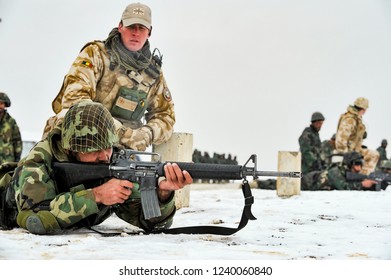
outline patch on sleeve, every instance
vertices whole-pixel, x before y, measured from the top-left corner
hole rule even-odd
[[[94,68],[93,67],[92,63],[91,63],[87,61],[82,61],[82,63],[81,64],[86,66],[90,68]]]
[[[165,88],[163,94],[163,95],[165,99],[166,100],[170,102],[172,99],[171,94],[168,88]]]

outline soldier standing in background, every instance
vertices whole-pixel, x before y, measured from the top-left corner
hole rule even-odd
[[[355,151],[361,154],[364,159],[364,163],[360,172],[367,175],[375,170],[379,157],[379,153],[376,151],[363,148],[362,144],[366,130],[366,128],[363,122],[362,118],[369,106],[368,99],[360,97],[355,100],[354,105],[348,105],[347,112],[341,115],[338,123],[336,137],[336,151],[339,153],[345,153]]]
[[[11,106],[11,102],[7,94],[0,92],[0,164],[7,162],[19,162],[22,152],[23,145],[19,128],[14,118],[10,116],[6,108]]]
[[[115,123],[115,128],[121,144],[131,149],[143,151],[152,144],[158,145],[166,141],[171,137],[175,120],[174,105],[161,68],[162,64],[162,57],[158,49],[151,52],[149,40],[152,33],[151,10],[148,6],[140,3],[132,3],[125,8],[117,28],[113,28],[105,41],[91,41],[84,46],[65,77],[60,91],[52,103],[53,111],[57,114],[48,120],[44,131],[43,138],[57,125],[61,122],[67,110],[74,104],[84,100],[90,100],[103,104],[110,112]]]
[[[322,126],[325,119],[323,115],[319,112],[313,112],[311,119],[311,123],[309,127],[305,128],[300,137],[299,138],[300,151],[302,155],[302,173],[304,174],[308,173],[312,171],[321,170],[324,168],[324,164],[321,158],[321,141],[319,136],[319,132]]]
[[[377,164],[377,166],[380,166],[381,162],[385,160],[388,160],[386,148],[387,148],[388,143],[386,139],[383,139],[381,143],[381,146],[378,147],[377,150],[379,153],[379,160]]]

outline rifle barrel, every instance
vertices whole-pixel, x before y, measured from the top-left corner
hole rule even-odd
[[[302,177],[301,172],[296,172],[292,171],[286,172],[266,171],[257,171],[255,172],[256,176],[262,176],[279,177],[287,177],[296,178],[300,178]]]
[[[239,180],[244,179],[248,176],[253,176],[251,177],[256,178],[259,176],[284,177],[301,178],[301,172],[286,172],[264,171],[257,171],[253,168],[245,167],[240,165],[222,164],[195,163],[187,162],[176,162],[182,170],[185,170],[189,172],[193,179],[210,179],[233,180]],[[166,163],[162,163],[158,170],[159,176],[164,176],[164,172],[163,168]]]

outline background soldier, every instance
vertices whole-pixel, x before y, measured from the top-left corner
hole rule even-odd
[[[19,162],[22,152],[23,145],[19,128],[14,118],[8,113],[6,108],[11,107],[11,102],[7,94],[0,92],[0,164],[7,162]]]
[[[342,165],[336,165],[330,168],[327,173],[327,182],[323,184],[326,185],[332,189],[341,190],[368,190],[376,185],[377,181],[366,179],[360,182],[350,181],[346,180],[346,173],[349,172],[356,173],[360,173],[363,165],[363,157],[360,153],[353,151],[344,154]]]
[[[378,172],[380,172],[388,175],[391,176],[391,160],[383,160],[378,168]],[[380,189],[381,189],[385,190],[391,183],[390,181],[389,181],[383,180],[385,181],[380,182]]]
[[[347,112],[341,115],[338,123],[336,137],[336,149],[337,153],[345,153],[355,151],[361,154],[364,158],[364,164],[360,172],[367,175],[375,170],[379,158],[379,154],[377,151],[364,148],[362,143],[363,141],[366,128],[363,122],[362,118],[369,106],[369,102],[366,98],[360,97],[355,100],[354,105],[348,105]]]
[[[380,166],[381,162],[385,160],[388,160],[386,148],[387,148],[388,143],[386,139],[383,139],[381,143],[381,146],[378,147],[377,150],[379,153],[379,160],[377,164],[377,166]]]
[[[311,117],[311,123],[309,127],[305,128],[300,137],[299,138],[300,151],[302,155],[302,173],[305,174],[317,170],[321,170],[324,168],[324,164],[321,158],[321,141],[319,136],[319,132],[322,126],[325,119],[323,115],[319,112],[314,112]]]
[[[335,163],[325,170],[321,171],[314,171],[307,174],[303,176],[302,181],[302,189],[305,190],[375,190],[377,182],[373,180],[365,179],[361,181],[348,181],[346,177],[347,172],[360,173],[363,163],[363,158],[361,154],[357,152],[353,151],[344,154],[343,161],[339,163]]]

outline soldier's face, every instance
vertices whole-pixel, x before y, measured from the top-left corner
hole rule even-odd
[[[0,101],[0,110],[4,110],[5,108],[6,107],[4,102]]]
[[[145,26],[138,24],[136,24],[128,26],[124,26],[120,22],[118,29],[119,33],[121,34],[121,38],[124,45],[128,50],[133,51],[137,51],[141,50],[144,45],[149,37],[150,32],[149,31]]]
[[[352,167],[352,172],[357,173],[359,173],[361,171],[362,167],[362,165],[360,164],[356,164],[358,165],[353,164]]]
[[[313,126],[317,131],[321,131],[320,130],[323,124],[323,122],[324,121],[321,120],[313,122]]]
[[[102,150],[94,152],[84,152],[86,153],[80,152],[76,153],[76,159],[81,162],[92,163],[109,163],[112,155],[112,148],[110,148],[108,149]]]

